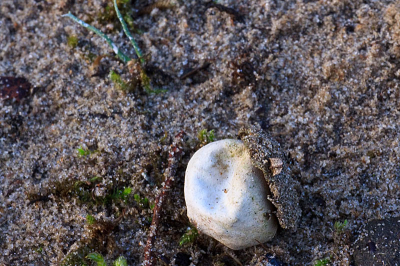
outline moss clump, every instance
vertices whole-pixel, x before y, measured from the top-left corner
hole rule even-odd
[[[77,150],[79,158],[80,157],[85,157],[90,155],[91,154],[93,153],[90,150],[82,148],[82,146],[80,146]]]
[[[129,82],[128,83],[123,80],[119,74],[112,70],[111,69],[109,76],[111,80],[115,85],[116,88],[123,91],[133,91],[136,86],[133,83]]]
[[[50,193],[64,199],[74,198],[78,199],[77,203],[82,204],[84,203],[90,206],[95,206],[102,205],[106,206],[113,203],[118,204],[128,201],[128,197],[131,193],[132,189],[128,187],[124,187],[123,184],[117,184],[111,183],[106,186],[101,185],[102,178],[96,176],[86,181],[82,181],[78,180],[74,182],[68,179],[60,181],[55,181],[50,184]],[[100,196],[96,196],[94,192],[101,187],[105,193]],[[33,193],[28,195],[28,198],[34,198],[36,194]]]
[[[314,266],[324,266],[329,264],[330,260],[330,258],[326,258],[318,260],[314,263]]]
[[[78,40],[77,36],[71,35],[73,36],[68,36],[67,41],[68,46],[69,46],[73,49],[77,47],[78,44]]]
[[[111,202],[112,200],[116,201],[120,200],[122,201],[126,201],[129,195],[131,194],[132,190],[130,187],[127,187],[123,189],[115,189],[111,195],[110,198]]]
[[[216,139],[215,138],[214,130],[207,131],[207,129],[202,129],[198,134],[197,136],[199,141],[203,144],[207,144],[212,142]]]
[[[186,244],[193,243],[196,239],[198,236],[198,232],[196,228],[195,227],[191,227],[181,238],[179,244],[181,246]]]
[[[107,266],[107,262],[106,264],[104,257],[101,254],[97,253],[91,253],[86,257],[89,259],[97,263],[97,266]],[[113,263],[113,266],[127,266],[127,260],[122,256],[118,257]]]
[[[96,219],[91,215],[87,215],[86,218],[86,223],[89,225],[93,225],[96,221]]]
[[[125,257],[121,256],[118,258],[116,258],[118,259],[114,261],[113,265],[116,266],[126,266],[128,265],[127,263],[127,259],[126,261]]]
[[[101,253],[105,254],[106,253],[111,254],[115,252],[115,241],[112,233],[118,225],[120,221],[123,217],[122,216],[116,219],[112,221],[106,221],[99,219],[94,223],[87,226],[86,236],[77,242],[77,247],[72,251],[62,260],[61,265],[65,266],[80,265],[92,265],[91,261],[95,262],[99,265],[108,265],[100,263],[106,263]],[[94,250],[99,252],[93,253]]]
[[[334,227],[335,231],[338,233],[344,232],[342,231],[347,227],[348,223],[347,219],[343,222],[338,222],[340,221],[335,222]]]
[[[147,197],[143,198],[138,194],[134,194],[134,199],[139,206],[141,208],[145,209],[151,207],[149,203],[149,201]]]

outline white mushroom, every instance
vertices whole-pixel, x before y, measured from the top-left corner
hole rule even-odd
[[[187,214],[192,224],[196,226],[199,231],[212,237],[229,247],[236,250],[256,245],[260,242],[265,242],[273,238],[276,233],[278,225],[277,219],[273,213],[274,207],[268,199],[270,192],[262,171],[253,166],[249,151],[242,141],[229,139],[212,142],[198,150],[189,161],[185,177],[185,197],[187,208]]]

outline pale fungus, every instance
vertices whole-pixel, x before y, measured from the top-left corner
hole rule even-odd
[[[187,208],[187,214],[192,224],[196,226],[199,231],[212,237],[232,249],[238,250],[271,240],[276,234],[279,221],[280,227],[295,229],[297,220],[300,214],[297,191],[298,183],[291,178],[286,160],[279,148],[279,144],[271,140],[260,131],[252,130],[242,130],[239,134],[241,140],[227,139],[214,142],[207,145],[198,150],[189,161],[185,177],[185,197]]]

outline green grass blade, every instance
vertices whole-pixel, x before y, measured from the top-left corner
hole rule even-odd
[[[65,14],[61,16],[64,17],[68,17],[87,29],[95,33],[107,41],[107,42],[113,50],[114,52],[118,57],[119,58],[126,63],[132,59],[120,51],[118,47],[114,44],[111,39],[102,32],[96,28],[90,25],[74,16],[70,11],[68,14]],[[125,26],[126,28],[126,23]]]
[[[114,0],[114,4],[117,15],[122,25],[124,32],[129,39],[134,48],[137,55],[139,59],[141,64],[144,64],[145,62],[145,61],[142,55],[142,51],[140,49],[138,45],[134,39],[128,28],[126,23],[123,18],[122,15],[119,10],[117,5],[117,1],[115,0]]]

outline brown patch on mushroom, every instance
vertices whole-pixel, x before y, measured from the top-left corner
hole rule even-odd
[[[283,163],[281,159],[279,158],[269,158],[270,164],[270,169],[272,173],[273,176],[278,175],[282,170]]]
[[[239,132],[239,139],[241,139],[249,150],[252,160],[253,165],[262,171],[272,194],[269,199],[277,209],[276,213],[279,223],[282,228],[295,230],[301,214],[301,210],[299,204],[299,198],[300,184],[292,176],[292,169],[288,165],[288,161],[281,148],[279,143],[274,140],[267,134],[261,130],[254,128],[242,128]]]

